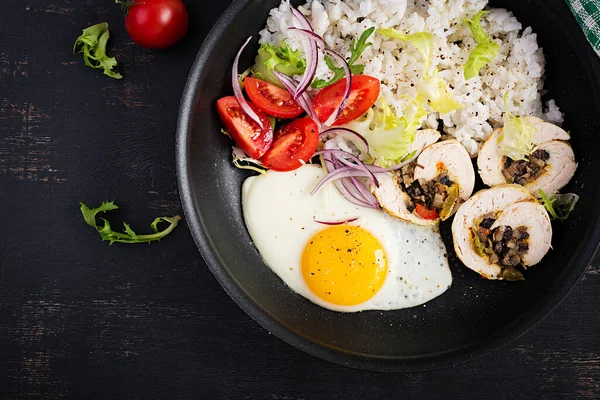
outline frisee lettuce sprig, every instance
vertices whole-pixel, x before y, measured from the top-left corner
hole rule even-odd
[[[81,53],[83,56],[85,65],[97,69],[103,69],[105,75],[115,79],[122,79],[122,75],[112,69],[117,66],[117,60],[113,57],[108,57],[106,53],[106,48],[108,40],[110,36],[109,26],[107,22],[103,22],[84,29],[82,33],[77,39],[72,50],[74,54]]]

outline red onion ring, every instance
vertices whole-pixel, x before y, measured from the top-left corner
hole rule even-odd
[[[296,92],[293,96],[296,101],[308,88],[314,79],[318,64],[318,50],[316,41],[314,38],[310,39],[307,36],[304,40],[306,61],[306,70],[299,84]],[[301,29],[314,32],[309,22],[301,12],[295,8],[291,6],[292,14],[293,12],[294,21],[298,24]]]
[[[345,166],[336,169],[328,173],[315,187],[310,194],[312,195],[316,194],[323,186],[330,182],[344,178],[357,177],[369,177],[369,175],[363,171],[356,170],[354,167]]]
[[[367,173],[369,178],[376,187],[379,187],[379,182],[374,173],[368,169],[364,163],[360,159],[354,155],[343,150],[333,149],[326,149],[324,150],[318,151],[313,155],[330,154],[335,155],[337,159],[346,166],[349,166],[361,171]],[[347,158],[348,158],[354,162],[347,161]]]
[[[361,207],[370,208],[375,208],[370,204],[358,193],[353,188],[349,183],[346,183],[346,179],[340,179],[332,182],[340,194],[347,200],[353,204]],[[341,166],[333,157],[331,154],[324,154],[322,157],[326,167],[327,171],[333,171]]]
[[[305,36],[309,39],[314,41],[318,44],[317,45],[324,49],[325,49],[326,45],[323,38],[322,37],[311,30],[294,27],[291,27],[287,30],[291,30],[301,34]]]
[[[253,37],[251,35],[242,46],[238,52],[235,58],[232,69],[232,82],[233,90],[234,94],[242,109],[261,129],[264,129],[263,124],[260,118],[249,105],[243,95],[240,85],[238,77],[239,60],[242,53],[245,48]]]
[[[316,123],[320,131],[322,128],[322,124],[313,108],[312,103],[312,99],[309,93],[305,91],[297,100],[298,104],[302,107],[309,117]],[[274,71],[275,74],[279,79],[287,90],[294,96],[297,91],[297,82],[293,78],[286,75],[277,71]]]
[[[345,219],[347,220],[332,221],[328,221],[316,220],[314,221],[320,224],[332,226],[341,225],[357,221],[360,218],[356,217],[355,218]]]
[[[350,141],[364,154],[369,154],[369,146],[367,140],[361,135],[355,131],[347,128],[339,127],[333,127],[321,132],[320,137],[321,141],[323,141],[331,136],[336,135],[340,135],[346,140]]]
[[[343,57],[337,53],[333,51],[328,49],[324,49],[324,52],[329,55],[336,59],[341,65],[344,70],[345,74],[346,86],[345,90],[344,95],[340,103],[325,122],[324,125],[329,126],[333,125],[335,121],[339,118],[346,106],[346,104],[350,95],[352,82],[352,76],[349,65]]]

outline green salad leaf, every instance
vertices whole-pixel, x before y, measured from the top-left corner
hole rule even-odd
[[[141,235],[136,234],[129,225],[123,222],[124,228],[124,232],[117,232],[113,231],[108,221],[104,218],[100,218],[104,223],[98,224],[96,218],[97,214],[118,209],[119,207],[113,202],[103,202],[98,208],[90,208],[82,202],[80,209],[84,219],[87,224],[95,228],[102,238],[103,241],[109,241],[111,245],[113,242],[126,243],[148,243],[159,240],[171,233],[181,219],[180,216],[168,217],[158,217],[152,222],[151,227],[154,233]],[[167,223],[170,225],[160,232],[158,228],[159,223]]]
[[[516,161],[521,160],[527,160],[534,148],[533,139],[533,134],[536,128],[525,118],[518,115],[514,115],[509,111],[508,102],[508,96],[509,92],[505,92],[504,101],[505,111],[503,115],[504,126],[501,134],[499,138],[501,142],[501,154]]]
[[[470,29],[477,45],[471,52],[467,61],[463,68],[465,79],[468,80],[479,75],[481,69],[494,60],[500,49],[500,45],[492,40],[486,33],[481,25],[481,17],[489,12],[485,11],[481,11],[472,18],[474,19],[467,19],[465,22]]]
[[[564,194],[556,194],[546,195],[541,188],[539,189],[540,201],[550,216],[551,220],[559,220],[563,221],[567,219],[572,211],[574,210],[575,206],[579,199],[578,195],[572,193]]]
[[[431,66],[433,58],[434,44],[435,37],[433,34],[426,32],[419,32],[412,34],[406,34],[394,29],[387,28],[385,29],[379,29],[378,32],[385,37],[397,39],[412,44],[419,51],[423,58],[425,65],[425,70],[428,71]]]
[[[364,65],[360,64],[355,64],[367,47],[371,46],[373,44],[367,41],[374,32],[376,28],[372,27],[363,32],[357,41],[353,39],[350,47],[351,55],[348,64],[352,74],[362,74],[364,71]],[[334,72],[334,76],[328,81],[318,78],[313,81],[311,85],[313,88],[320,89],[331,85],[344,78],[345,74],[344,68],[336,67],[332,60],[329,56],[325,56],[324,60],[329,69]]]
[[[73,48],[74,55],[78,52],[83,54],[84,61],[87,66],[98,69],[103,69],[105,75],[115,79],[122,79],[122,75],[112,70],[117,64],[115,57],[108,57],[106,53],[106,48],[110,33],[108,23],[104,22],[89,27],[83,30],[82,34],[77,39]]]
[[[410,158],[413,154],[408,154],[411,145],[414,141],[417,129],[420,128],[422,118],[427,115],[427,111],[423,108],[424,102],[422,96],[418,95],[417,97],[408,103],[401,117],[396,116],[391,108],[382,99],[380,105],[368,113],[375,113],[372,118],[368,118],[363,121],[356,121],[349,124],[350,128],[362,134],[369,143],[370,156],[382,166],[390,166],[400,163],[404,160]]]
[[[417,86],[417,90],[428,100],[430,105],[434,111],[444,114],[460,109],[464,106],[458,102],[452,97],[444,80],[438,77],[438,71],[435,67],[431,73],[435,43],[435,36],[427,32],[419,32],[408,35],[394,29],[380,29],[379,31],[383,36],[400,40],[409,43],[417,48],[423,59],[424,63],[423,77]]]
[[[267,82],[283,87],[283,85],[274,73],[276,71],[289,76],[301,75],[305,72],[306,66],[306,60],[301,55],[299,50],[293,50],[283,41],[280,46],[274,46],[268,43],[262,44],[258,52],[253,69],[253,75]]]

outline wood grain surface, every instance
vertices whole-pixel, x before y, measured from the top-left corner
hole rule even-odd
[[[122,207],[115,216],[124,216],[135,229],[144,231],[155,216],[181,214],[174,166],[174,138],[180,96],[193,58],[210,28],[230,1],[220,0],[187,0],[191,29],[184,41],[169,51],[148,51],[133,44],[125,33],[120,8],[111,0],[3,0],[0,12],[0,222],[0,399],[266,399],[281,400],[314,399],[386,398],[600,399],[600,314],[597,309],[600,286],[600,263],[594,262],[570,296],[542,323],[503,349],[455,368],[414,375],[381,374],[353,370],[320,361],[291,347],[266,332],[240,310],[215,281],[198,253],[184,222],[164,242],[137,246],[107,245],[80,217],[78,201],[94,204],[113,198]],[[116,56],[125,79],[117,82],[84,65],[81,57],[72,54],[72,45],[83,28],[102,21],[110,22],[109,54]]]

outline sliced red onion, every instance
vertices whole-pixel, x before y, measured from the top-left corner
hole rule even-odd
[[[345,219],[347,220],[332,221],[328,221],[316,220],[314,221],[320,224],[332,226],[341,225],[357,221],[360,218],[356,217],[355,218]]]
[[[238,52],[235,58],[232,69],[232,83],[234,94],[242,109],[262,130],[264,127],[262,122],[259,117],[249,105],[243,95],[240,85],[238,77],[239,61],[241,54],[252,38],[251,35],[242,46]]]
[[[343,197],[351,203],[361,207],[378,209],[380,207],[376,201],[374,204],[365,198],[352,183],[346,178],[340,178],[342,179],[333,180],[332,183]],[[344,168],[342,163],[330,153],[323,153],[322,158],[327,171],[334,172],[340,168]]]
[[[345,74],[346,85],[344,95],[340,103],[325,122],[324,125],[327,126],[331,126],[339,118],[346,106],[347,101],[350,95],[352,82],[352,76],[349,65],[343,57],[337,53],[333,51],[328,49],[324,49],[324,52],[332,57],[337,60],[344,70]]]
[[[357,170],[363,171],[368,174],[368,176],[372,182],[376,187],[379,187],[379,182],[374,173],[370,171],[367,167],[359,158],[352,154],[342,150],[332,149],[324,149],[326,150],[316,151],[315,155],[327,154],[331,154],[335,156],[342,163],[347,166],[353,167]],[[349,158],[352,161],[348,161]]]
[[[318,64],[318,49],[316,41],[314,38],[304,37],[303,39],[305,49],[306,63],[306,69],[304,74],[293,97],[297,100],[308,88],[314,79]],[[293,7],[291,7],[295,23],[302,29],[314,32],[311,25],[306,18],[300,11]]]
[[[379,204],[377,198],[355,177],[351,177],[349,180],[358,192],[365,200],[368,204],[374,208],[378,208]]]
[[[295,21],[301,26],[301,28],[308,30],[313,31],[313,29],[310,23],[306,17],[296,8],[292,6],[290,6]]]
[[[309,93],[305,91],[297,100],[298,104],[302,107],[309,117],[316,123],[320,131],[322,128],[322,124],[313,108],[312,103],[312,99]],[[297,91],[297,87],[298,83],[291,77],[277,71],[274,71],[275,74],[279,79],[287,90],[294,96]]]
[[[326,45],[323,38],[312,30],[305,29],[293,27],[291,27],[287,30],[291,30],[300,34],[306,37],[310,40],[315,41],[317,45],[321,47],[323,49],[325,49]]]
[[[333,127],[321,132],[320,138],[322,141],[336,135],[341,135],[344,139],[349,141],[353,143],[358,149],[361,153],[365,154],[369,154],[369,146],[367,140],[361,135],[355,131],[347,128],[337,127]]]
[[[319,191],[323,186],[332,181],[344,178],[355,177],[369,177],[369,175],[363,171],[356,170],[355,168],[347,166],[336,169],[328,173],[315,187],[311,193],[312,196]]]

